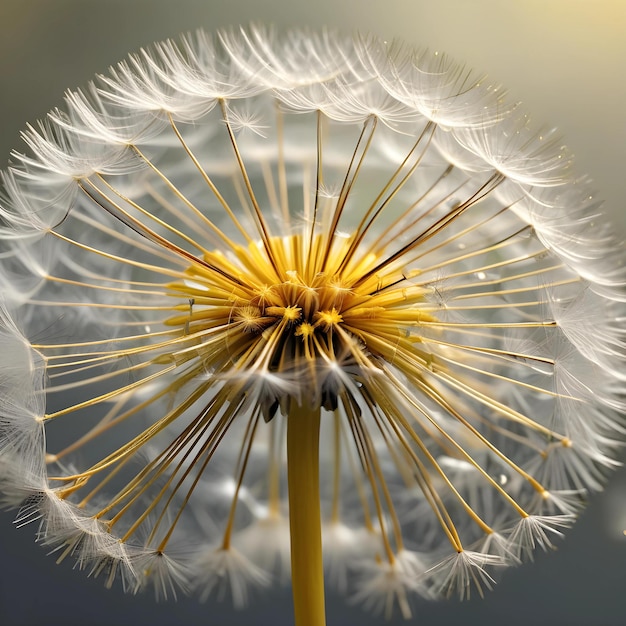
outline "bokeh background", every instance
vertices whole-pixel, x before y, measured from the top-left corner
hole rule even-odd
[[[513,100],[521,100],[538,125],[558,126],[576,157],[577,169],[590,175],[618,226],[626,231],[626,0],[158,0],[0,0],[0,168],[6,165],[11,148],[19,148],[19,130],[61,102],[64,88],[84,85],[89,78],[143,45],[200,27],[211,29],[253,21],[287,26],[334,27],[349,32],[356,29],[441,50],[506,84]],[[626,619],[626,471],[615,473],[604,494],[594,497],[587,511],[555,552],[537,555],[536,562],[508,572],[492,594],[466,602],[415,603],[415,622],[423,625],[510,626],[624,626]],[[104,590],[100,580],[90,580],[66,563],[58,566],[33,542],[34,526],[14,530],[10,513],[0,515],[0,626],[167,626],[284,625],[292,623],[289,590],[262,591],[247,610],[235,611],[228,606],[187,599],[157,605],[150,595],[124,596],[120,589]],[[332,594],[328,599],[329,626],[385,624],[382,617],[369,615]]]

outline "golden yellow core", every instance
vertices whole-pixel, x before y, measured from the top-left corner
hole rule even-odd
[[[218,251],[205,254],[206,266],[192,266],[187,270],[188,279],[168,286],[172,294],[187,303],[173,307],[179,312],[168,320],[168,324],[183,327],[186,334],[195,334],[199,338],[196,353],[202,352],[206,368],[213,372],[240,372],[290,375],[310,381],[311,390],[318,388],[320,369],[328,369],[339,362],[359,368],[365,358],[382,358],[391,363],[402,348],[415,355],[420,323],[434,320],[425,301],[423,290],[408,283],[400,268],[381,276],[375,271],[382,258],[371,253],[359,258],[350,239],[342,239],[329,246],[325,239],[295,235],[288,237],[270,239],[267,244],[251,243],[246,247],[234,246],[229,257]],[[211,340],[221,336],[221,343]]]

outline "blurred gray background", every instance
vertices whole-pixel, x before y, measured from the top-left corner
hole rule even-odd
[[[19,130],[60,103],[65,88],[84,85],[89,79],[140,46],[203,26],[207,30],[252,21],[288,25],[332,26],[349,32],[356,29],[441,50],[504,83],[514,100],[521,100],[539,125],[558,126],[575,156],[578,170],[589,174],[621,227],[626,228],[626,0],[381,0],[131,0],[0,0],[0,167],[5,167],[10,150],[19,147]],[[536,562],[511,571],[485,600],[415,605],[415,622],[425,625],[536,626],[624,626],[626,620],[626,475],[622,470],[613,477],[605,494],[594,498],[587,512],[555,553],[537,555]],[[290,594],[285,590],[259,594],[249,609],[239,612],[213,602],[202,606],[194,599],[156,605],[151,596],[125,597],[118,588],[106,592],[100,581],[87,580],[68,563],[58,566],[33,541],[34,527],[12,529],[10,513],[0,515],[0,626],[144,626],[267,624],[292,624]],[[331,594],[328,600],[329,626],[385,624],[383,617],[370,616]]]

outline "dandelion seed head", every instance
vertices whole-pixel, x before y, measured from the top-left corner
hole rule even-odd
[[[82,90],[67,92],[64,105],[22,134],[27,147],[0,176],[0,351],[11,357],[0,364],[0,505],[19,509],[17,524],[39,523],[38,541],[110,586],[118,578],[131,593],[151,588],[159,600],[195,592],[201,600],[229,598],[239,607],[249,600],[251,589],[292,580],[294,595],[323,599],[323,584],[307,579],[309,569],[364,606],[410,617],[413,597],[469,596],[492,587],[497,571],[531,558],[535,549],[550,549],[614,466],[624,440],[625,281],[624,244],[554,131],[536,128],[517,104],[507,104],[503,88],[446,57],[367,37],[295,31],[282,35],[261,26],[210,34],[200,32],[139,51]]]

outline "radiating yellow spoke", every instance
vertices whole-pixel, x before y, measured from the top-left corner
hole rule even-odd
[[[539,258],[545,255],[545,251],[541,250],[504,259],[497,262],[474,266],[470,268],[454,272],[446,272],[446,281],[458,278],[462,276],[475,275],[480,272],[486,273],[507,266]],[[517,244],[514,239],[507,239],[505,241],[445,260],[438,264],[425,267],[420,269],[416,276],[424,274],[429,274],[436,270],[440,270],[448,265],[458,263],[475,257],[484,256],[508,246]],[[416,285],[423,286],[429,283],[418,283]],[[501,279],[506,280],[506,277],[498,277]],[[479,284],[487,284],[482,282]]]
[[[239,279],[226,273],[221,269],[209,263],[202,258],[195,255],[182,248],[159,234],[138,220],[122,209],[120,205],[114,202],[110,198],[103,196],[106,202],[113,206],[113,210],[106,204],[101,204],[93,194],[102,192],[87,178],[86,183],[93,187],[94,191],[90,191],[80,182],[81,189],[90,197],[93,202],[99,205],[106,211],[121,221],[127,226],[142,236],[165,249],[172,251],[175,255],[187,260],[191,266],[197,266],[207,270],[220,276],[235,285],[241,285]],[[201,250],[204,256],[207,251],[201,248]]]
[[[418,136],[416,141],[400,164],[391,175],[370,206],[365,212],[355,230],[355,234],[348,248],[343,255],[342,263],[338,267],[337,272],[345,271],[349,267],[355,252],[359,247],[365,236],[372,227],[376,220],[384,211],[394,197],[410,179],[420,164],[424,155],[427,150],[436,128],[435,124],[429,121]],[[403,174],[404,169],[408,164],[408,170]],[[401,179],[396,183],[396,179],[402,175]],[[414,156],[414,163],[409,162]]]
[[[323,272],[328,271],[328,263],[334,236],[337,232],[342,215],[350,192],[358,176],[372,142],[377,125],[377,119],[374,117],[369,117],[363,126],[350,160],[346,172],[338,199],[332,216],[332,220],[327,229],[327,241],[321,262],[320,269]]]
[[[513,508],[521,517],[527,517],[527,513],[493,477],[488,474],[474,459],[436,420],[404,394],[406,400],[418,410],[428,421],[432,427],[436,428],[439,432],[454,449],[456,453],[473,467]],[[494,530],[481,519],[454,486],[441,467],[425,447],[422,441],[409,423],[400,412],[396,412],[395,416],[404,431],[408,433],[411,439],[429,458],[430,462],[436,466],[436,471],[462,505],[467,513],[486,534],[491,534]]]
[[[367,446],[365,429],[360,420],[356,419],[352,411],[347,411],[349,423],[357,446],[357,450],[370,487],[380,531],[380,537],[384,548],[386,560],[392,564],[395,562],[394,552],[390,543],[387,532],[384,511],[379,491],[377,479],[373,469],[371,455],[376,453]]]
[[[106,393],[75,404],[52,413],[48,413],[43,416],[42,421],[48,421],[56,419],[66,414],[99,404],[138,388],[171,372],[177,368],[176,364],[164,368],[158,372],[149,375],[139,380]],[[102,375],[108,377],[119,374],[115,372],[110,375]],[[62,390],[58,386],[55,391]],[[75,385],[80,385],[85,383],[80,382]],[[141,364],[142,367],[150,364]],[[64,388],[71,388],[69,385]],[[70,386],[75,386],[71,382]]]
[[[490,193],[502,182],[503,178],[500,174],[494,174],[489,180],[480,187],[476,193],[462,203],[458,205],[417,236],[381,261],[374,267],[360,276],[355,286],[363,284],[370,276],[375,275],[384,271],[392,271],[396,263],[400,261],[405,265],[408,253],[422,245],[451,224],[461,215]]]
[[[412,430],[401,416],[399,412],[394,410],[394,417],[399,420],[403,426],[405,431],[412,435],[412,440],[417,446],[433,468],[436,473],[443,481],[447,487],[461,505],[468,515],[484,533],[491,534],[493,530],[476,512],[461,495],[428,448],[420,438],[414,434]],[[394,422],[394,419],[390,419],[390,416],[386,416],[391,427],[394,431],[399,441],[403,443],[404,439],[401,432]],[[407,452],[415,461],[417,457],[411,448],[407,445],[403,446]]]
[[[420,336],[419,339],[422,342],[445,346],[455,349],[471,352],[499,359],[511,360],[512,359],[520,363],[526,361],[542,363],[553,367],[555,363],[554,359],[546,357],[524,353],[515,352],[507,350],[480,346],[473,346],[450,342],[430,337]]]
[[[219,103],[222,111],[222,116],[226,126],[230,140],[249,198],[253,205],[258,231],[269,259],[273,267],[277,271],[275,256],[272,246],[269,229],[257,200],[239,149],[236,139],[229,121],[226,104],[224,100],[220,99]]]
[[[523,280],[532,277],[538,277],[543,278],[543,275],[557,272],[564,267],[560,265],[538,269],[520,274],[501,277],[497,279],[472,282],[463,284],[455,285],[450,288],[452,292],[467,289],[472,289],[489,285],[506,285],[518,280]],[[538,284],[521,287],[501,289],[491,291],[479,292],[474,292],[458,295],[451,295],[449,300],[459,300],[479,297],[504,296],[520,293],[537,291]],[[575,277],[558,280],[553,280],[549,282],[541,281],[537,281],[542,288],[549,289],[565,285],[579,283],[580,279]]]
[[[501,328],[505,329],[526,328],[542,328],[557,327],[557,322],[552,320],[528,322],[494,322],[490,323],[470,322],[452,322],[430,321],[424,320],[420,322],[423,326],[436,328],[455,329],[490,328]]]
[[[525,388],[540,395],[544,395],[571,400],[577,402],[583,402],[580,398],[557,392],[524,382],[517,379],[473,366],[456,359],[449,358],[443,355],[438,355],[438,360],[449,363],[454,366],[477,373],[481,375],[500,380],[507,383]]]
[[[113,338],[66,343],[50,344],[32,344],[32,347],[37,350],[48,350],[64,348],[87,347],[101,345],[109,345],[113,342],[117,343],[121,342],[138,341],[165,336],[179,335],[181,331],[178,329],[169,329],[161,331],[153,331],[141,334],[122,336],[117,335]],[[58,354],[47,355],[47,360],[51,361],[68,358],[98,355],[103,354],[100,352],[84,352],[82,353]]]
[[[202,166],[187,143],[184,139],[171,115],[172,114],[168,114],[169,121],[172,128],[186,153],[205,182],[215,196],[233,224],[248,243],[252,243],[252,240],[235,215],[233,211],[209,176],[206,170]],[[193,206],[194,213],[203,219],[215,234],[231,247],[232,245],[229,239],[225,238],[224,230],[216,227],[204,214]]]
[[[164,298],[171,297],[173,294],[165,290],[159,291],[155,290],[128,288],[132,286],[129,282],[127,287],[114,287],[101,284],[93,284],[83,281],[70,279],[49,275],[45,277],[47,281],[70,285],[82,288],[89,289],[99,290],[107,292],[118,293],[133,295],[139,294]],[[120,279],[119,284],[125,284]]]
[[[467,180],[462,181],[457,187],[450,190],[446,187],[445,196],[434,201],[428,209],[418,210],[418,208],[444,181],[454,170],[454,165],[449,164],[442,172],[432,183],[399,217],[395,219],[385,228],[371,245],[372,251],[378,256],[382,256],[392,243],[397,234],[394,236],[394,229],[404,232],[411,230],[420,222],[432,215],[432,213],[442,206],[458,193],[463,186],[467,183]],[[417,215],[411,222],[407,223],[407,216],[413,212]]]
[[[51,231],[52,235],[88,253],[92,253],[112,261],[153,272],[162,275],[180,279],[185,277],[182,270],[178,270],[160,265],[155,265],[134,260],[134,259],[118,256],[82,243],[65,236],[56,231]]]

